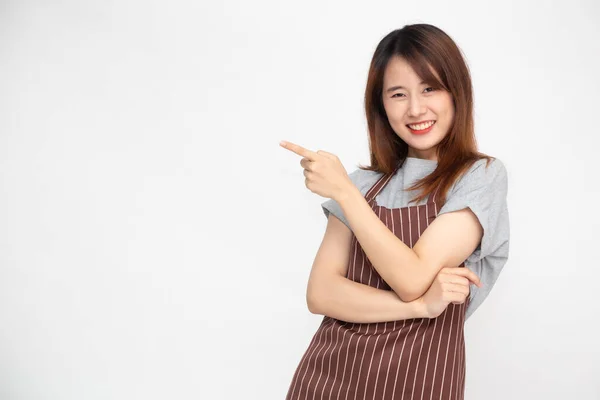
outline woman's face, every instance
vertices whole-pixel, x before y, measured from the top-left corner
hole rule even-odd
[[[425,84],[408,63],[402,58],[397,56],[392,58],[389,62],[384,73],[383,92],[383,103],[390,125],[395,132],[409,147],[408,156],[437,161],[437,146],[449,131],[454,119],[454,107],[451,94],[443,89],[435,90]],[[421,123],[421,125],[412,125],[416,123]]]

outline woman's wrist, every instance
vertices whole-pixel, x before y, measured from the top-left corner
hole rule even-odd
[[[422,297],[421,297],[417,299],[410,302],[410,303],[413,308],[415,316],[414,318],[430,318],[429,313],[427,306]]]
[[[364,197],[358,188],[351,182],[343,188],[334,199],[337,202],[341,205],[343,203],[349,198],[354,196],[359,197]]]

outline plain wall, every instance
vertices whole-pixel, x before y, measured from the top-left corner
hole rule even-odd
[[[306,189],[299,157],[278,146],[286,139],[313,150],[323,149],[338,155],[349,173],[369,160],[363,102],[367,71],[375,46],[389,32],[410,23],[428,22],[445,30],[462,48],[471,69],[475,92],[475,123],[480,150],[501,159],[509,172],[510,259],[488,299],[466,323],[467,358],[466,399],[599,399],[600,359],[598,229],[598,95],[600,88],[600,6],[592,1],[546,2],[413,2],[145,1],[11,1],[0,2],[0,400],[156,399],[283,399],[302,355],[322,318],[307,311],[305,296],[308,275],[327,223],[319,204],[325,200]]]

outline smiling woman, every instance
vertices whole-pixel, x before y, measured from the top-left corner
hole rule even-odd
[[[477,152],[474,129],[471,80],[467,66],[457,45],[445,32],[430,24],[415,24],[389,33],[377,46],[370,66],[365,97],[371,163],[347,174],[338,158],[333,154],[322,151],[313,152],[291,143],[281,145],[303,157],[301,161],[308,189],[330,199],[321,204],[328,222],[326,231],[312,267],[307,290],[307,304],[311,312],[325,315],[296,369],[286,399],[392,399],[409,398],[464,399],[465,366],[464,322],[486,298],[508,259],[509,229],[507,202],[507,172],[501,160]]]
[[[452,124],[454,117],[454,108],[452,94],[436,84],[440,79],[436,71],[431,71],[437,81],[423,81],[406,59],[400,56],[394,56],[389,61],[384,73],[383,86],[387,88],[382,100],[387,119],[392,128],[408,147],[408,156],[433,160],[437,159],[436,146],[443,140]],[[401,81],[401,85],[395,84]]]

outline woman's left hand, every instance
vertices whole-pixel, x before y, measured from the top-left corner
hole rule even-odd
[[[300,163],[304,170],[306,188],[321,196],[337,200],[354,186],[339,158],[334,154],[321,150],[314,152],[293,143],[282,141],[279,145],[303,157]]]

